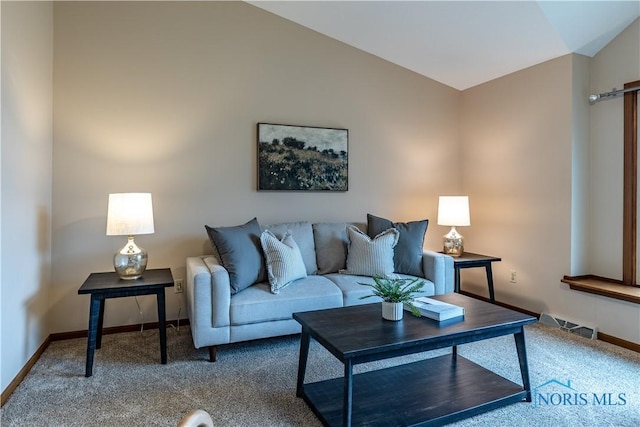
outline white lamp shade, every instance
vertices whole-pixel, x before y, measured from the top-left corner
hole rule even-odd
[[[468,196],[439,196],[438,219],[437,221],[438,225],[453,226],[470,226],[470,217]]]
[[[154,233],[154,223],[153,216],[152,197],[150,193],[115,193],[109,195],[106,235],[131,235],[150,234]]]

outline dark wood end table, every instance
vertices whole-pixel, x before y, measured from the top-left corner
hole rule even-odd
[[[92,372],[95,349],[101,349],[101,344],[105,302],[106,298],[113,298],[156,294],[160,338],[161,364],[167,364],[166,337],[165,288],[174,286],[173,277],[169,268],[162,269],[151,269],[144,272],[143,276],[135,280],[122,280],[115,272],[91,273],[80,288],[78,294],[91,294],[88,333],[88,339],[85,377],[92,377]]]
[[[490,300],[493,304],[495,302],[493,278],[492,275],[492,263],[501,261],[501,258],[468,252],[464,252],[460,257],[453,257],[454,263],[455,278],[454,285],[454,292],[459,293],[460,291],[460,269],[468,268],[485,267]]]

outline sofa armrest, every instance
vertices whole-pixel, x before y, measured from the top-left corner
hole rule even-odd
[[[231,292],[228,271],[220,265],[215,257],[210,256],[188,257],[186,264],[187,278],[186,289],[189,313],[189,319],[193,329],[229,326],[230,322],[230,302]]]
[[[423,271],[426,279],[431,280],[435,286],[435,294],[437,295],[454,292],[454,266],[452,257],[433,251],[423,250]]]

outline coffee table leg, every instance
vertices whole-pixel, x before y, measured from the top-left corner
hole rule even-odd
[[[526,392],[526,402],[532,402],[531,388],[528,367],[526,352],[525,341],[524,328],[522,328],[521,331],[515,334],[514,335],[519,361],[522,378],[524,389]]]
[[[343,415],[343,427],[350,427],[352,420],[352,404],[353,382],[353,367],[351,359],[347,359],[344,363],[344,392]]]
[[[167,364],[166,332],[166,321],[165,300],[165,296],[164,287],[158,291],[157,296],[157,306],[159,325],[160,344],[161,356],[161,364]]]
[[[302,397],[304,380],[305,379],[306,367],[308,356],[310,337],[304,328],[303,328],[301,336],[300,347],[299,362],[297,382],[296,395],[298,397]]]
[[[88,332],[88,338],[86,362],[85,377],[89,377],[92,376],[92,370],[94,358],[94,354],[96,347],[96,342],[98,331],[99,318],[100,308],[104,301],[93,295],[91,295],[89,319]]]

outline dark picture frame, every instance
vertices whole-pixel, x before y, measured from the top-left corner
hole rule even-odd
[[[277,191],[348,191],[348,129],[342,129],[263,123],[257,123],[258,158],[258,190]]]

